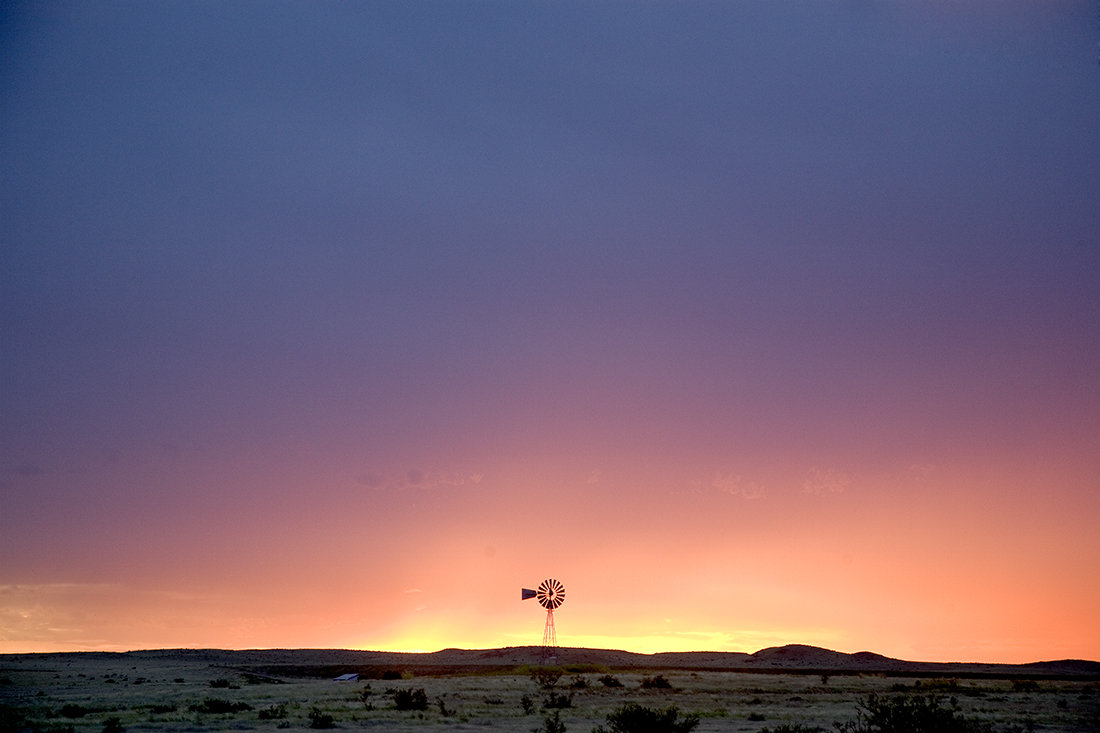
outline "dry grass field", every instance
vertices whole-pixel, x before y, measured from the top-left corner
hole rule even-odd
[[[219,665],[194,653],[0,655],[0,731],[46,731],[88,733],[301,729],[331,726],[345,730],[380,727],[388,731],[417,731],[443,727],[455,731],[543,732],[550,702],[568,733],[589,733],[615,709],[632,702],[651,708],[677,707],[682,715],[699,715],[697,732],[787,730],[798,725],[836,731],[835,724],[857,720],[857,704],[871,694],[895,697],[932,693],[966,719],[988,723],[992,731],[1100,731],[1100,684],[1091,680],[923,679],[876,675],[767,674],[721,671],[617,669],[593,664],[567,667],[553,688],[540,687],[526,667],[420,674],[405,667],[400,678],[338,682],[331,679],[281,674],[278,682],[257,667]],[[395,700],[402,690],[415,699],[423,689],[426,710],[397,710]],[[660,675],[672,688],[642,686]],[[606,686],[601,678],[615,678],[622,686]],[[368,672],[380,678],[381,667]]]

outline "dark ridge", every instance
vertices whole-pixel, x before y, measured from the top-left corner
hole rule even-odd
[[[616,650],[559,647],[555,665],[582,671],[601,669],[624,671],[667,670],[698,671],[721,671],[764,674],[827,675],[877,674],[892,677],[1002,679],[1059,679],[1100,680],[1100,662],[1074,659],[1035,662],[1020,665],[967,662],[940,663],[899,660],[866,651],[851,654],[798,644],[763,649],[751,654],[736,652],[673,652],[642,654]],[[170,659],[235,669],[240,675],[254,675],[273,681],[288,677],[330,678],[349,673],[359,673],[363,679],[380,679],[384,673],[398,672],[406,676],[506,673],[542,663],[543,650],[539,645],[493,649],[446,649],[429,653],[413,653],[328,649],[276,649],[252,650],[182,649],[123,652],[87,652],[0,656],[0,661],[21,658],[48,658],[59,661],[74,657],[122,661]]]

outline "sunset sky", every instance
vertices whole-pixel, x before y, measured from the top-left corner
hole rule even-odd
[[[0,12],[0,652],[197,647],[327,647],[424,651],[540,644],[545,613],[519,591],[554,576],[568,589],[556,619],[559,644],[640,651],[753,650],[793,642],[918,660],[1012,662],[1100,657],[1100,28],[1094,1],[981,0],[400,2],[6,2]]]

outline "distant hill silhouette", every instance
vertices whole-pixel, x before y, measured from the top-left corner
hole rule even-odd
[[[728,671],[782,674],[883,674],[892,676],[929,677],[1042,679],[1069,678],[1100,678],[1100,662],[1084,660],[1057,660],[1015,665],[968,662],[943,663],[904,661],[865,651],[851,654],[798,644],[763,649],[752,654],[739,652],[674,652],[643,654],[614,650],[559,647],[555,664],[567,667],[604,667],[615,670],[671,670]],[[448,649],[430,653],[410,653],[325,649],[216,650],[188,649],[138,651],[121,653],[83,652],[78,654],[86,658],[93,656],[140,659],[176,659],[234,668],[273,677],[332,677],[349,672],[359,672],[367,677],[380,676],[384,671],[403,670],[418,674],[436,674],[504,670],[540,663],[542,647],[525,646],[480,650]],[[35,656],[65,657],[60,654]]]

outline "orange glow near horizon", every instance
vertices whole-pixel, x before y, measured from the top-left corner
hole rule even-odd
[[[189,647],[259,648],[330,647],[401,651],[538,645],[546,613],[534,601],[520,602],[518,590],[554,576],[566,583],[567,601],[556,613],[559,644],[650,653],[665,651],[753,651],[798,642],[847,652],[866,651],[921,661],[1029,662],[1057,658],[1099,658],[1097,551],[1086,530],[1088,505],[1067,509],[1043,500],[1018,505],[990,504],[982,491],[958,492],[949,482],[925,483],[889,502],[875,497],[874,486],[853,481],[843,491],[821,494],[772,486],[763,497],[731,496],[724,488],[688,482],[672,493],[646,494],[645,505],[621,506],[611,472],[595,485],[579,481],[544,512],[546,522],[567,526],[549,544],[535,541],[512,497],[491,478],[457,492],[447,488],[424,494],[406,490],[390,496],[397,512],[417,515],[415,539],[380,524],[364,536],[352,505],[340,512],[341,503],[277,547],[268,543],[265,515],[238,523],[200,552],[219,563],[204,572],[154,556],[133,563],[130,578],[114,584],[58,583],[0,587],[0,605],[6,610],[2,652],[20,652]],[[154,565],[172,579],[171,591],[142,579]],[[988,480],[1011,489],[1003,475]]]

